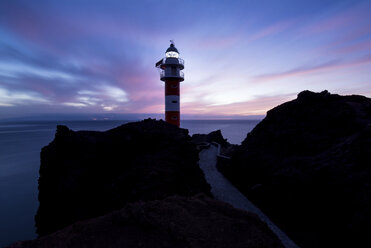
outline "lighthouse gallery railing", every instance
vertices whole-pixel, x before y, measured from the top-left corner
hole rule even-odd
[[[184,66],[184,60],[181,58],[177,58],[178,62],[178,64],[180,64]],[[166,59],[168,58],[163,58],[162,61],[161,65],[162,64],[168,64],[170,63],[166,63]]]
[[[181,71],[178,72],[180,73],[173,73],[169,72],[165,73],[165,70],[161,70],[160,72],[160,76],[161,78],[168,77],[177,77],[177,78],[179,77],[184,79],[184,73]]]

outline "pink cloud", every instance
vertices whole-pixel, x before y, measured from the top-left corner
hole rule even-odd
[[[326,15],[328,17],[310,24],[311,25],[303,27],[302,32],[307,35],[312,35],[314,34],[328,32],[338,30],[336,31],[343,30],[350,28],[359,27],[363,21],[369,19],[369,10],[371,6],[369,2],[365,2],[355,5],[348,9],[339,13]],[[365,21],[365,25],[368,26],[367,24]]]
[[[270,26],[266,27],[253,35],[247,40],[252,41],[253,41],[269,36],[282,32],[289,28],[292,24],[293,26],[294,21],[290,20],[288,21],[286,21],[278,22]]]
[[[339,54],[350,53],[361,51],[367,51],[365,52],[371,51],[371,41],[363,41],[365,42],[361,42],[351,45],[347,45],[349,46],[342,47],[335,49],[334,48],[334,52]]]
[[[330,61],[330,62],[315,66],[304,67],[295,69],[288,71],[277,73],[265,74],[257,76],[254,78],[258,81],[268,81],[297,76],[311,74],[320,72],[325,71],[337,70],[338,69],[351,67],[356,66],[363,64],[370,63],[371,61],[371,54],[370,54],[363,57],[350,61],[343,62],[336,60]]]
[[[134,109],[133,108],[132,113],[164,113],[164,104],[155,104],[157,105],[152,105],[143,107],[139,109]]]
[[[220,115],[231,116],[238,115],[242,116],[253,115],[264,115],[269,110],[274,107],[287,101],[295,98],[296,93],[289,93],[291,94],[286,94],[270,96],[258,96],[253,100],[242,102],[223,105],[219,105],[215,106],[211,105],[201,105],[198,103],[193,102],[191,103],[185,103],[181,105],[182,113],[189,114],[214,115]]]
[[[371,97],[371,90],[369,86],[370,84],[371,86],[371,80],[367,80],[369,81],[365,81],[358,84],[359,85],[351,88],[353,89],[343,89],[341,92],[341,94],[346,94],[350,95],[354,94],[363,95],[367,97]]]
[[[344,36],[340,39],[338,39],[334,42],[333,43],[328,45],[329,48],[337,46],[337,45],[346,44],[349,42],[350,42],[363,38],[367,36],[371,33],[371,26],[367,25],[364,25],[366,26],[357,27],[348,31],[348,32],[343,33]]]
[[[356,27],[350,30],[345,30],[339,34],[339,36],[335,40],[321,46],[316,47],[308,52],[309,54],[313,53],[328,54],[346,54],[361,51],[369,52],[371,50],[369,46],[369,41],[366,37],[371,33],[371,26],[365,25],[367,26]],[[366,41],[363,40],[366,38]]]

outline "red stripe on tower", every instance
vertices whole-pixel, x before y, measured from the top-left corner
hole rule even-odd
[[[184,61],[179,57],[179,53],[175,46],[173,41],[171,41],[171,45],[165,52],[166,57],[162,59],[156,63],[156,67],[160,69],[160,79],[165,82],[165,118],[166,122],[173,124],[179,127],[180,125],[180,82],[184,80],[184,75],[182,71],[180,71],[184,69]]]

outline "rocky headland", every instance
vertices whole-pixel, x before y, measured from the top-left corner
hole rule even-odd
[[[105,132],[79,131],[75,132],[64,126],[58,126],[54,140],[47,146],[42,149],[39,183],[39,199],[40,205],[35,218],[39,239],[15,243],[9,247],[283,247],[281,243],[268,227],[254,214],[236,209],[225,203],[212,199],[210,188],[198,163],[199,158],[197,149],[186,129],[182,129],[162,121],[148,119],[140,122],[129,123]]]
[[[11,247],[205,247],[283,247],[275,234],[255,214],[237,209],[223,202],[213,199],[210,188],[198,163],[200,150],[212,142],[219,143],[222,155],[230,156],[218,164],[218,169],[300,247],[370,247],[371,219],[371,99],[361,96],[339,96],[326,91],[319,93],[304,91],[295,100],[287,102],[267,112],[267,116],[247,136],[240,146],[230,145],[220,131],[190,137],[187,130],[175,127],[162,121],[148,120],[126,124],[105,132],[73,131],[64,126],[58,126],[54,141],[42,149],[39,185],[39,196],[40,206],[36,216],[36,225],[39,239],[15,243]]]
[[[81,131],[75,132],[64,126],[58,126],[55,138],[50,144],[42,149],[39,183],[39,199],[40,205],[35,218],[36,222],[37,232],[40,236],[51,233],[77,221],[101,215],[123,207],[126,203],[142,200],[148,200],[163,199],[171,195],[190,196],[200,193],[210,195],[210,188],[205,180],[202,172],[198,166],[198,153],[188,134],[188,130],[178,128],[161,121],[146,120],[141,122],[126,124],[111,130],[104,132]]]
[[[295,100],[287,102],[268,111],[266,118],[257,125],[247,136],[242,145],[236,148],[231,155],[230,163],[219,166],[219,170],[251,200],[262,210],[301,247],[371,247],[369,236],[371,232],[371,99],[358,95],[344,96],[332,94],[326,91],[319,93],[304,91]]]

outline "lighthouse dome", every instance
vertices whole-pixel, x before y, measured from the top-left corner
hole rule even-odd
[[[172,43],[168,49],[167,48],[166,53],[169,52],[174,52],[179,53],[177,49],[173,43]]]
[[[175,47],[173,43],[171,43],[170,47],[167,49],[165,54],[166,56],[166,58],[179,58],[179,53],[177,49]]]

